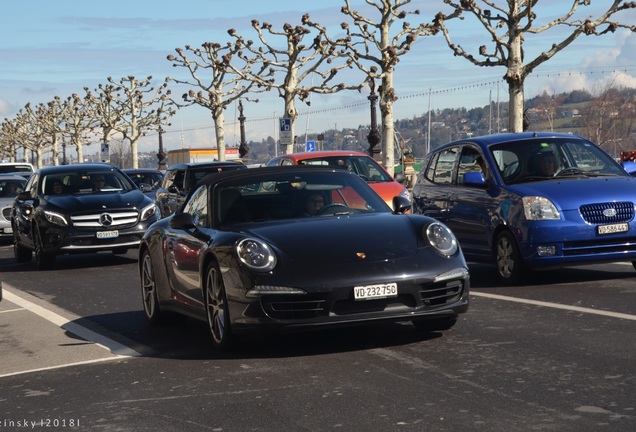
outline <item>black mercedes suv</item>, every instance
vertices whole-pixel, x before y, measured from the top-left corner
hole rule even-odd
[[[158,219],[158,213],[154,201],[148,197],[120,170],[112,165],[99,163],[56,166],[42,168],[34,172],[23,192],[18,195],[13,205],[12,222],[15,258],[19,262],[29,262],[34,252],[38,269],[47,268],[54,264],[56,256],[61,254],[106,251],[123,254],[130,248],[137,248],[146,228]]]

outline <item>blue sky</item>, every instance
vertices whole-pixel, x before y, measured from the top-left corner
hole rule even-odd
[[[256,38],[249,22],[255,18],[279,28],[285,23],[298,24],[303,13],[309,12],[312,19],[337,31],[340,23],[347,18],[339,12],[344,0],[299,1],[279,0],[183,0],[179,2],[160,0],[112,0],[106,3],[81,0],[27,0],[4,6],[0,22],[0,118],[11,117],[27,103],[49,102],[56,95],[64,98],[75,92],[82,94],[84,86],[93,89],[110,75],[116,79],[131,75],[142,78],[152,75],[159,84],[166,77],[178,72],[165,57],[177,48],[187,45],[198,46],[207,41],[228,42],[227,29],[232,28],[249,38]],[[395,77],[396,94],[400,97],[395,106],[395,118],[409,118],[427,112],[430,99],[432,109],[485,106],[489,99],[507,101],[507,88],[501,80],[504,68],[480,68],[452,55],[441,37],[420,39],[398,65]],[[552,93],[582,89],[597,91],[612,82],[636,87],[636,37],[625,31],[601,37],[582,37],[542,66],[526,82],[526,97],[531,97],[545,90]],[[359,93],[349,92],[327,96],[313,95],[311,111],[301,103],[297,106],[302,115],[297,122],[297,134],[314,133],[333,128],[355,127],[369,123],[368,88]],[[167,148],[215,146],[211,116],[204,108],[192,107],[179,111],[163,138]],[[245,104],[247,139],[254,140],[276,135],[276,117],[283,112],[282,100],[273,94],[259,96],[259,104]],[[467,49],[487,43],[484,30],[466,21],[453,24],[454,40]],[[419,19],[430,21],[437,11],[445,8],[442,0],[412,1],[407,10],[420,9]],[[543,0],[536,9],[540,20],[545,21],[561,13],[572,3]],[[533,57],[563,35],[557,31],[526,42],[527,57]],[[226,110],[226,140],[230,146],[239,141],[236,107]],[[148,137],[142,142],[141,151],[156,148],[156,138]],[[629,11],[620,17],[623,22],[636,23],[636,13]],[[365,6],[364,0],[351,0],[357,10]],[[601,7],[594,6],[585,10],[590,16]],[[418,17],[413,15],[408,20],[414,25]],[[591,3],[607,4],[608,0]]]

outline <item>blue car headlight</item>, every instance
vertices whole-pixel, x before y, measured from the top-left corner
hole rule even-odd
[[[540,196],[526,196],[522,198],[524,213],[527,220],[560,220],[561,216],[555,205],[547,198]]]
[[[458,243],[455,236],[448,227],[439,222],[432,222],[425,230],[425,238],[434,250],[439,254],[445,257],[453,256],[458,250]]]
[[[251,238],[247,238],[238,242],[236,246],[236,252],[241,262],[253,270],[267,272],[273,269],[276,265],[277,261],[276,256],[269,246],[265,243],[259,240]]]

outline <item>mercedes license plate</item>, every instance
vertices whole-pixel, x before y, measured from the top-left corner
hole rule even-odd
[[[625,232],[629,230],[629,227],[627,223],[618,223],[620,224],[603,225],[597,226],[597,230],[598,234],[602,235],[603,234],[609,234],[616,233]]]
[[[103,239],[114,238],[118,237],[119,234],[118,231],[114,230],[115,231],[106,231],[98,232],[96,233],[96,237],[99,239]]]
[[[354,296],[355,300],[364,300],[384,298],[391,297],[397,297],[397,283],[389,283],[387,284],[383,284],[363,286],[354,287]]]

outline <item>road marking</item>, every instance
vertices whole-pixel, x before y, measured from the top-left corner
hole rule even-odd
[[[4,313],[20,311],[26,310],[23,308],[15,308],[17,309],[12,309],[1,311],[0,310],[0,314]]]
[[[636,321],[636,315],[627,314],[582,307],[565,305],[556,303],[519,298],[487,293],[477,292],[471,290],[470,295],[480,297],[513,302],[533,305],[558,309],[574,311],[584,313],[623,319]]]
[[[67,331],[74,334],[87,341],[92,343],[96,346],[107,350],[114,355],[103,359],[91,360],[85,362],[71,363],[64,366],[70,366],[79,364],[92,363],[99,361],[143,356],[133,349],[89,329],[71,321],[64,317],[17,295],[4,288],[3,295],[5,299],[37,315]],[[45,367],[43,370],[49,369]]]

